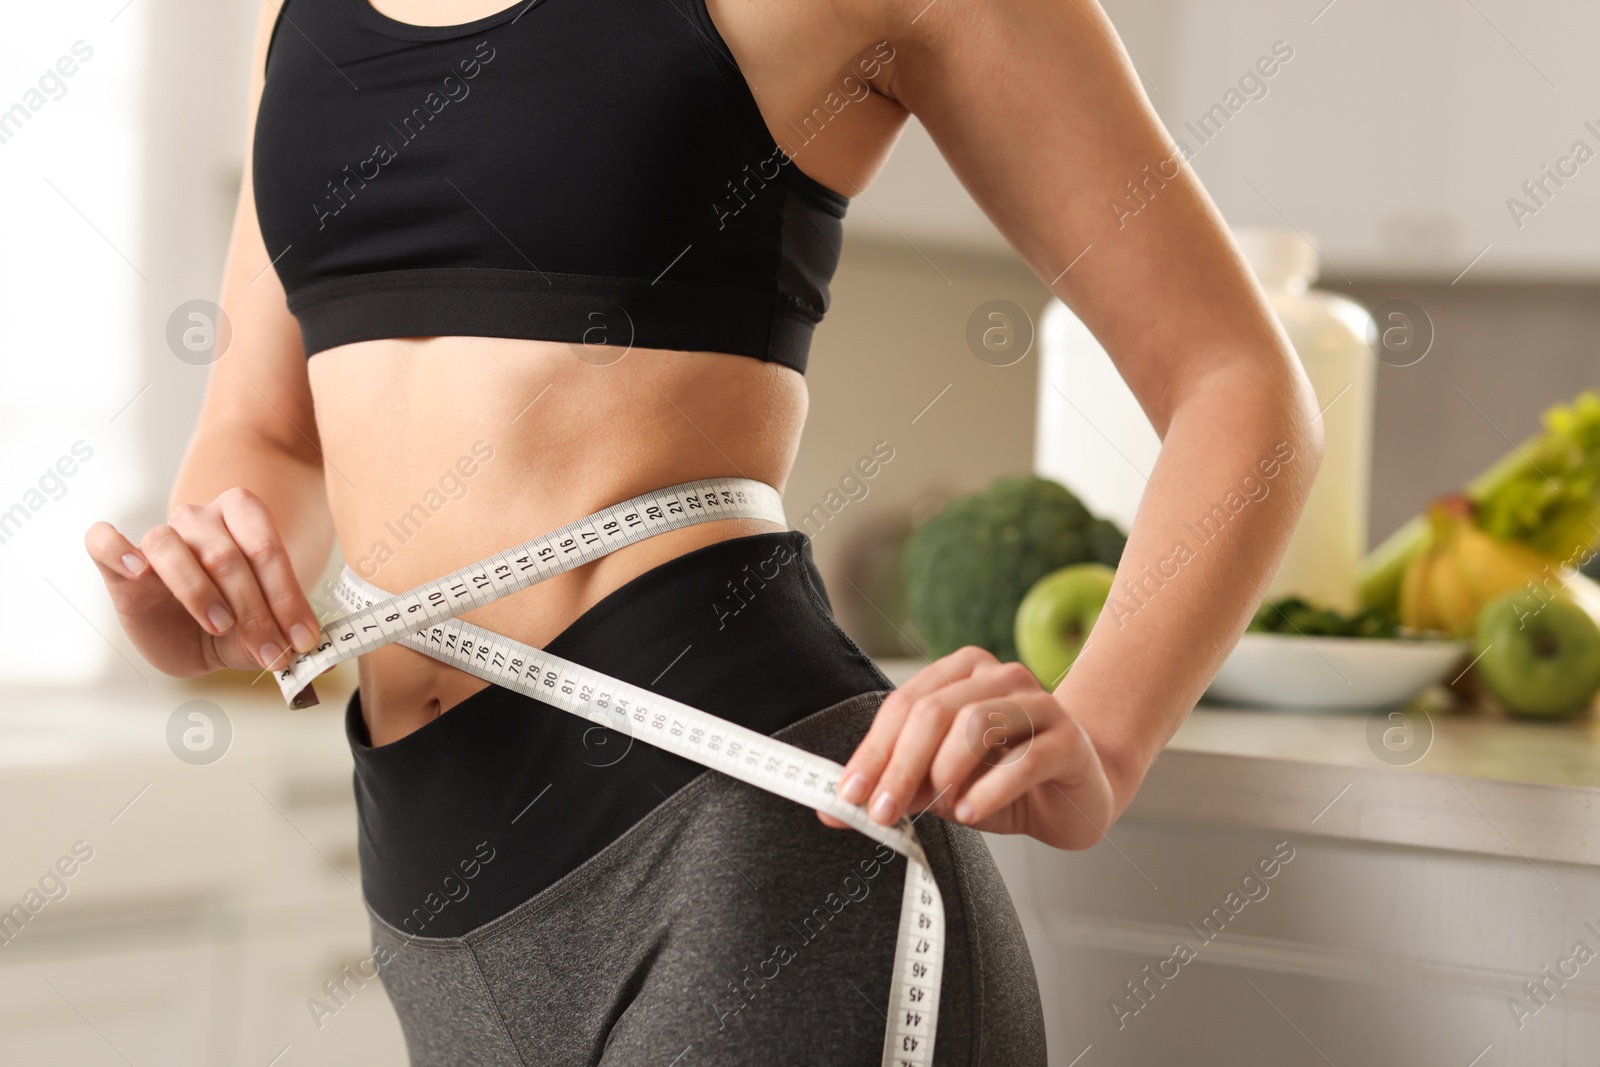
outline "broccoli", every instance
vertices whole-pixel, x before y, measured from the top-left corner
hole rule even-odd
[[[1029,475],[1000,478],[984,491],[957,499],[913,533],[906,547],[904,562],[910,618],[933,656],[943,655],[967,644],[983,647],[1004,661],[1015,660],[1014,621],[1019,604],[1035,581],[1064,566],[1093,561],[1116,567],[1127,537],[1111,522],[1093,516],[1073,494],[1058,483]]]
[[[1320,607],[1297,596],[1291,596],[1278,601],[1265,603],[1260,606],[1248,628],[1250,632],[1273,633],[1306,636],[1330,636],[1364,638],[1394,638],[1400,635],[1398,618],[1384,609],[1368,608],[1349,615],[1344,615],[1334,610]]]

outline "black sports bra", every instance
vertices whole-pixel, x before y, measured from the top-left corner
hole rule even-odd
[[[364,0],[284,0],[271,38],[254,142],[253,180],[261,231],[302,332],[306,355],[361,340],[423,336],[485,336],[730,353],[805,368],[811,333],[828,305],[828,283],[838,263],[847,199],[802,173],[775,141],[702,0],[530,0],[457,27],[420,27],[387,18]],[[822,110],[795,138],[809,140],[832,115]]]

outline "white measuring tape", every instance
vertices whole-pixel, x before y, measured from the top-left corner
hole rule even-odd
[[[323,626],[323,644],[275,675],[287,701],[298,707],[317,702],[310,681],[334,664],[395,641],[483,679],[686,758],[761,789],[831,815],[908,857],[882,1058],[884,1067],[925,1067],[932,1064],[943,962],[945,921],[942,898],[909,817],[887,827],[870,820],[862,806],[844,801],[837,793],[841,764],[453,617],[666,530],[729,517],[764,518],[786,525],[778,492],[768,484],[745,479],[714,479],[684,484],[642,495],[395,597],[371,586],[346,568],[334,593],[348,614]]]

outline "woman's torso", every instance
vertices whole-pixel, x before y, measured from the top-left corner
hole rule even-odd
[[[631,352],[609,367],[586,364],[565,345],[478,337],[366,342],[321,354],[309,366],[335,524],[349,566],[378,587],[400,592],[618,501],[656,488],[732,472],[784,488],[807,407],[804,381],[789,368],[715,353]],[[541,647],[604,594],[659,563],[714,541],[778,528],[760,520],[724,520],[665,533],[466,615],[467,619],[519,641]],[[385,744],[423,725],[486,683],[399,645],[389,645],[361,659],[360,680],[372,743]]]
[[[334,521],[347,562],[363,577],[382,588],[401,591],[619,500],[656,488],[703,477],[736,474],[784,487],[807,411],[804,380],[792,365],[711,351],[683,351],[498,337],[439,336],[363,340],[322,350],[310,359],[309,372]],[[862,91],[809,127],[800,159],[810,176],[851,191],[876,169],[904,121],[904,112],[885,98],[865,93],[860,61],[836,42],[819,41],[814,53],[838,55],[811,68],[773,59],[784,34],[761,5],[727,12],[713,4],[718,27],[762,92],[768,130],[783,127],[777,115],[810,115],[845,76]],[[661,562],[717,540],[771,530],[772,524],[750,520],[718,522],[664,534],[480,610],[469,618],[520,641],[542,646],[604,594]],[[363,705],[373,745],[403,737],[481,688],[485,683],[393,644],[361,659]],[[418,25],[467,23],[506,8],[503,0],[473,0],[444,7],[412,0],[383,0],[382,16]],[[362,226],[357,211],[376,201],[351,199],[346,219],[324,218],[317,238],[337,242],[341,228]],[[499,25],[499,48],[514,48],[527,26]],[[529,110],[552,106],[547,85],[530,87]],[[538,246],[515,251],[532,266],[542,255]],[[617,241],[616,230],[597,224],[596,240]],[[462,184],[470,186],[474,160],[462,159]],[[618,211],[647,210],[640,203],[623,203]],[[363,76],[357,64],[335,74]],[[365,0],[316,0],[332,6]],[[494,89],[515,94],[515,82]]]

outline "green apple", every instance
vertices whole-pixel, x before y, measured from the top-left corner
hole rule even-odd
[[[1021,662],[1031,670],[1042,685],[1053,689],[1077,658],[1111,592],[1115,571],[1100,563],[1083,563],[1059,569],[1046,575],[1032,586],[1020,604],[1015,618],[1014,635]]]
[[[1600,690],[1600,628],[1588,614],[1563,596],[1540,602],[1516,591],[1486,604],[1476,622],[1477,674],[1485,689],[1515,715],[1556,718],[1586,709]]]

